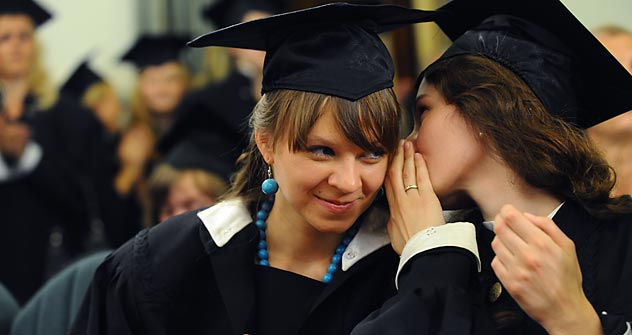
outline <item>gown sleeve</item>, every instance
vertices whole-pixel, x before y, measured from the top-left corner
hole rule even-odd
[[[455,247],[441,247],[415,255],[402,269],[398,278],[399,292],[378,310],[372,313],[353,330],[352,335],[387,334],[474,334],[479,327],[478,323],[490,324],[483,328],[491,329],[491,321],[483,317],[484,313],[480,313],[480,307],[478,293],[477,258],[466,249]]]
[[[83,300],[82,305],[76,317],[70,334],[111,335],[137,334],[142,332],[139,330],[138,313],[136,306],[132,261],[134,239],[132,239],[104,260],[97,270]]]

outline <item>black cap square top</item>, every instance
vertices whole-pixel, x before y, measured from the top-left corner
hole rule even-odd
[[[80,99],[93,84],[104,81],[103,79],[90,68],[87,61],[83,61],[76,69],[62,86],[60,90],[62,93],[72,97]]]
[[[50,13],[42,7],[35,2],[31,0],[0,0],[0,15],[13,14],[23,14],[29,16],[34,22],[36,27],[38,27],[47,21],[52,17]]]
[[[454,0],[437,10],[443,15],[437,20],[440,28],[455,42],[438,60],[465,54],[485,56],[507,67],[519,76],[534,92],[549,112],[581,127],[586,128],[632,109],[632,77],[607,50],[568,10],[559,0],[508,1],[504,0]]]
[[[238,24],[203,35],[190,42],[189,47],[219,46],[260,50],[266,51],[263,73],[262,94],[277,89],[288,89],[319,93],[336,96],[354,101],[379,90],[393,86],[394,67],[389,52],[377,34],[395,29],[411,23],[433,21],[436,17],[436,12],[416,10],[394,5],[364,5],[344,3],[331,3],[325,5],[277,15]]]
[[[156,66],[173,61],[179,61],[180,52],[185,48],[188,38],[182,36],[168,35],[141,35],[127,52],[122,56],[122,60],[131,62],[140,69],[150,66]]]

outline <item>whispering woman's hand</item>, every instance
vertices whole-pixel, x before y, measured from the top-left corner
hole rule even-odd
[[[499,280],[524,311],[533,319],[544,327],[549,334],[600,334],[601,326],[598,316],[583,292],[582,285],[582,276],[573,241],[564,234],[551,219],[522,213],[510,205],[505,205],[495,218],[494,229],[496,235],[492,243],[492,247],[496,254],[491,265]]]
[[[387,226],[392,245],[395,251],[401,255],[403,249],[409,239],[418,232],[429,227],[443,225],[445,221],[440,203],[432,187],[425,162],[421,154],[415,153],[411,141],[401,141],[394,157],[385,182],[385,189],[390,211],[390,218]]]

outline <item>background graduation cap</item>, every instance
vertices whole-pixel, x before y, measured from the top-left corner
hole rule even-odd
[[[226,181],[228,181],[230,176],[234,171],[235,163],[234,157],[230,152],[236,144],[219,134],[208,132],[198,129],[187,133],[184,137],[180,138],[164,143],[160,150],[162,155],[161,162],[166,163],[177,169],[201,169],[218,175]]]
[[[182,36],[166,35],[143,35],[135,42],[129,50],[122,57],[122,61],[128,61],[134,64],[140,69],[150,66],[160,65],[172,61],[179,61],[180,52],[185,48],[188,38]]]
[[[61,89],[62,93],[75,98],[80,99],[93,84],[104,81],[103,79],[92,70],[89,68],[87,60],[80,64],[69,78],[64,84]]]
[[[42,7],[35,2],[31,0],[0,0],[0,14],[25,14],[29,16],[34,22],[36,27],[38,27],[47,21],[52,17],[50,13]]]
[[[592,34],[557,0],[508,1],[504,0],[454,0],[438,10],[443,14],[437,21],[440,27],[454,42],[439,60],[465,54],[480,55],[487,57],[507,67],[524,80],[550,112],[584,128],[589,127],[632,109],[632,77]]]
[[[436,18],[433,11],[421,11],[393,5],[358,5],[343,3],[332,3],[316,7],[272,16],[235,25],[215,31],[199,37],[188,44],[193,47],[220,46],[260,50],[266,51],[263,73],[262,94],[275,89],[289,89],[319,93],[341,97],[350,100],[356,100],[379,90],[391,87],[394,74],[392,59],[377,33],[395,29],[411,23],[430,21]]]

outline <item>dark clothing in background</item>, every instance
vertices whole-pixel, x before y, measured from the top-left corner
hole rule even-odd
[[[172,127],[160,141],[158,145],[159,152],[168,153],[176,144],[186,141],[198,143],[205,146],[208,155],[213,155],[217,157],[218,163],[213,169],[227,180],[229,175],[234,171],[234,162],[248,144],[248,137],[247,128],[249,116],[257,102],[253,96],[251,79],[234,69],[223,81],[211,83],[191,93],[185,97],[177,109],[174,123]]]
[[[435,249],[415,256],[400,273],[398,295],[364,321],[353,334],[507,334],[525,335],[546,334],[543,328],[525,314],[505,290],[495,299],[489,294],[492,286],[499,282],[491,268],[491,262],[494,256],[491,246],[493,233],[480,224],[477,229],[477,241],[483,270],[477,275],[475,261],[466,251],[456,248]],[[605,335],[623,335],[627,328],[626,321],[632,320],[632,244],[632,218],[627,216],[614,220],[600,220],[592,217],[576,203],[567,201],[556,214],[553,219],[565,234],[574,241],[583,277],[583,289],[596,311],[600,316]]]
[[[61,229],[62,234],[54,241],[68,259],[82,253],[92,223],[101,219],[101,214],[111,209],[104,190],[112,187],[113,173],[115,169],[114,148],[105,137],[105,131],[93,113],[62,97],[50,109],[42,111],[35,110],[32,98],[27,100],[20,121],[26,123],[31,128],[31,140],[39,145],[43,153],[41,160],[30,173],[15,178],[0,182],[0,204],[2,208],[0,231],[0,279],[15,296],[20,303],[24,303],[40,286],[45,278],[51,228]]]
[[[395,293],[394,280],[398,259],[390,245],[385,245],[360,260],[346,271],[338,271],[330,284],[312,283],[307,279],[281,270],[261,271],[255,263],[255,256],[259,239],[257,229],[253,223],[249,224],[221,248],[217,246],[194,211],[170,219],[150,229],[144,230],[105,260],[98,270],[75,323],[72,334],[243,334],[256,330],[254,334],[266,334],[257,328],[257,317],[274,317],[288,320],[288,327],[299,327],[299,334],[348,334],[355,325]],[[279,282],[271,283],[275,276],[286,284],[294,282],[305,287],[286,288],[293,298],[280,298],[273,301],[257,302],[271,292],[279,290]],[[279,307],[288,314],[279,315],[274,308],[296,298],[298,293],[306,305],[293,309],[286,306]],[[270,329],[275,325],[261,324],[260,328]],[[260,285],[269,285],[270,292],[262,289]]]

